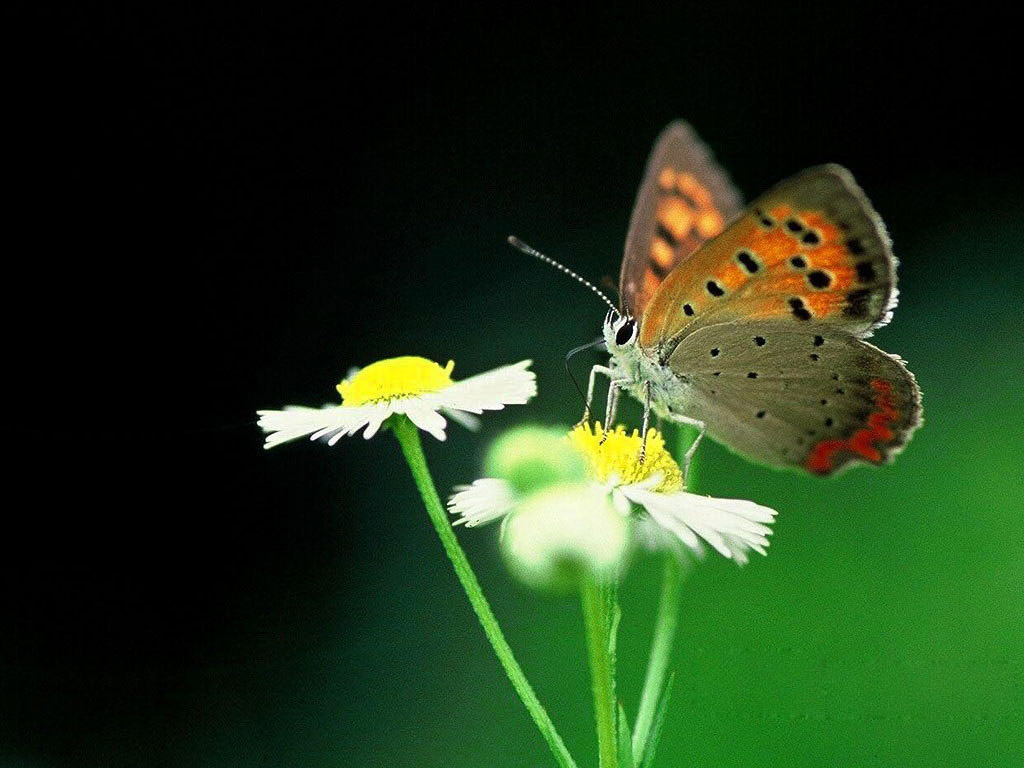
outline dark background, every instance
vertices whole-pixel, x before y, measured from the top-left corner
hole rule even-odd
[[[821,482],[750,466],[716,446],[705,449],[704,491],[755,498],[782,511],[770,557],[743,569],[711,561],[694,576],[684,609],[677,693],[659,765],[1018,765],[1024,762],[1021,485],[1022,235],[1019,20],[961,6],[954,17],[936,8],[903,18],[861,7],[805,9],[677,3],[671,11],[554,9],[532,16],[515,4],[465,16],[428,8],[200,11],[15,11],[2,35],[7,477],[0,565],[0,766],[297,765],[533,766],[547,764],[545,749],[492,657],[428,525],[392,439],[290,446],[265,455],[253,421],[256,408],[329,401],[348,367],[401,353],[456,360],[457,377],[530,356],[536,361],[542,396],[529,407],[489,417],[481,437],[458,431],[427,450],[441,488],[474,478],[487,439],[523,418],[571,424],[580,403],[560,364],[565,350],[596,335],[603,310],[585,291],[503,245],[512,231],[595,279],[616,274],[632,199],[651,140],[671,118],[691,120],[748,197],[806,166],[832,160],[851,168],[887,222],[901,258],[902,306],[876,342],[908,359],[924,389],[926,426],[894,467]],[[594,758],[578,610],[572,599],[534,596],[510,582],[495,554],[493,531],[459,531],[523,663],[582,765]],[[657,569],[639,562],[626,587],[622,694],[634,712]]]

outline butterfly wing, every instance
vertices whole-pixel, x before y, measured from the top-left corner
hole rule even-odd
[[[836,328],[861,337],[888,321],[896,301],[896,263],[882,222],[847,170],[839,166],[828,165],[808,170],[784,182],[756,200],[734,223],[670,272],[651,299],[641,322],[640,346],[659,348],[666,357],[682,338],[702,328],[741,319],[764,321],[777,320],[797,329]]]
[[[708,434],[732,449],[756,461],[773,466],[802,468],[823,476],[835,473],[853,462],[880,464],[890,461],[905,444],[921,421],[921,395],[914,378],[899,359],[835,327],[815,329],[776,322],[732,322],[704,327],[685,337],[668,360],[673,371],[693,389],[685,413],[706,423]]]
[[[669,125],[657,139],[649,159],[631,219],[620,278],[622,307],[634,317],[641,317],[644,309],[657,287],[673,268],[710,238],[720,234],[727,222],[736,216],[741,208],[741,199],[727,175],[713,159],[711,153],[686,122],[676,121]]]

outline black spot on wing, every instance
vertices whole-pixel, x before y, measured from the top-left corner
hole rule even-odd
[[[793,297],[788,300],[788,302],[793,314],[797,319],[806,321],[811,319],[811,314],[809,310],[807,310],[802,299],[798,297]]]
[[[807,279],[811,286],[816,289],[824,289],[829,287],[832,282],[832,278],[830,274],[822,270],[815,270],[807,274]]]
[[[760,223],[765,228],[769,229],[775,226],[775,221],[771,217],[764,213],[763,209],[757,208],[754,212]]]
[[[858,282],[865,284],[874,282],[877,276],[873,264],[867,261],[863,261],[856,264],[856,272]]]
[[[669,269],[665,266],[655,260],[651,260],[648,266],[655,276],[661,280],[665,279],[669,273]]]
[[[669,229],[659,222],[656,228],[656,235],[664,240],[665,242],[671,246],[677,246],[678,242],[673,233]]]
[[[869,303],[870,303],[871,289],[857,289],[846,294],[846,305],[843,310],[845,316],[857,318],[866,318],[870,313]]]
[[[736,255],[736,259],[747,272],[751,274],[756,273],[760,268],[760,266],[753,254],[745,250],[741,250]]]

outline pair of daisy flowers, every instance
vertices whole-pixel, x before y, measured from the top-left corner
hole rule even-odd
[[[703,553],[703,541],[723,556],[744,565],[751,550],[765,555],[775,511],[747,500],[713,498],[685,492],[681,472],[655,429],[648,433],[645,463],[637,463],[641,438],[635,431],[630,435],[621,427],[610,431],[579,425],[568,434],[568,443],[585,465],[587,481],[575,496],[550,488],[545,503],[502,478],[483,478],[457,488],[448,505],[456,523],[472,527],[504,519],[503,538],[510,538],[519,560],[526,563],[537,550],[528,546],[545,509],[559,508],[557,525],[549,514],[542,522],[550,553],[551,535],[565,555],[582,552],[587,562],[611,567],[629,536],[642,546]],[[453,361],[443,367],[425,358],[408,356],[382,360],[352,373],[336,387],[343,403],[317,408],[290,406],[282,410],[259,410],[259,426],[267,433],[265,449],[299,438],[324,439],[331,445],[362,430],[365,439],[375,435],[389,418],[403,416],[439,440],[446,440],[446,417],[468,428],[477,428],[479,413],[527,403],[536,393],[536,378],[527,360],[458,381],[452,380]],[[601,510],[614,510],[620,521],[632,521],[635,525],[616,525],[614,516],[599,516]]]

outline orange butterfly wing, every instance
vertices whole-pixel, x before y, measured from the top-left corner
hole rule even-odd
[[[709,239],[721,233],[728,222],[738,214],[742,206],[741,198],[724,171],[713,159],[711,153],[687,123],[677,120],[664,129],[656,141],[650,156],[631,219],[620,277],[621,306],[632,316],[639,318],[660,284],[670,272]]]
[[[896,298],[896,263],[882,222],[847,170],[833,164],[808,170],[784,182],[756,200],[733,224],[680,264],[661,283],[649,301],[641,323],[640,346],[660,349],[667,357],[682,338],[705,326],[737,320],[776,321],[806,328],[831,327],[862,337],[889,320]]]

